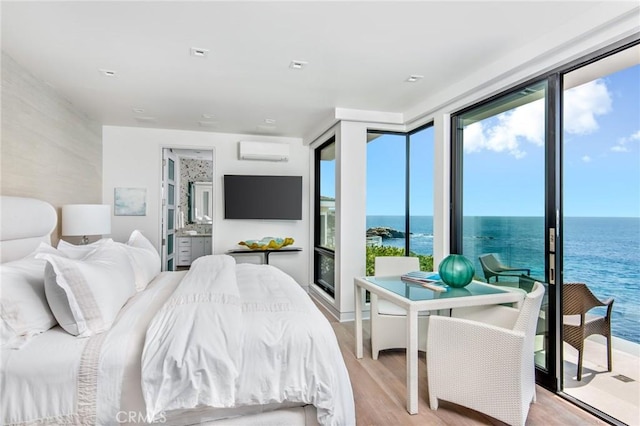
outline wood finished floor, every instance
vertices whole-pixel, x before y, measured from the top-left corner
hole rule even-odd
[[[356,418],[358,426],[371,425],[389,426],[394,425],[504,425],[504,423],[485,415],[451,403],[441,401],[438,410],[434,411],[429,408],[427,386],[425,356],[421,352],[419,359],[419,414],[411,415],[406,411],[405,382],[406,378],[404,350],[382,351],[377,361],[371,358],[368,320],[364,325],[364,358],[358,360],[355,356],[355,322],[340,323],[324,310],[320,308],[329,320],[336,334],[352,383],[356,409]],[[607,424],[541,387],[537,386],[537,402],[531,405],[526,424],[527,426],[574,425],[603,425]]]

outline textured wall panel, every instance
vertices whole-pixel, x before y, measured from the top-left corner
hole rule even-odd
[[[102,203],[102,146],[101,125],[93,121],[58,94],[54,90],[18,64],[3,52],[2,57],[2,100],[0,194],[38,198],[51,203],[60,214],[60,207],[65,204],[82,203]],[[52,238],[57,242],[59,226]]]

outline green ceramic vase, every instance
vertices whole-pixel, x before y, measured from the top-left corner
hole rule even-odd
[[[462,255],[456,254],[452,254],[448,256],[440,263],[438,271],[442,281],[451,287],[458,288],[464,287],[472,281],[475,271],[475,269],[471,261]]]

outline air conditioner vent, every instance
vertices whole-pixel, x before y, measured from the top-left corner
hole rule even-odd
[[[244,160],[280,161],[289,161],[290,147],[288,143],[267,142],[249,141],[239,141],[239,159]]]

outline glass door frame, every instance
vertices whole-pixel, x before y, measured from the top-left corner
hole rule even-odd
[[[536,382],[546,388],[555,392],[560,389],[562,373],[561,351],[562,347],[560,324],[557,317],[560,295],[555,282],[562,282],[556,271],[561,271],[561,222],[558,218],[562,217],[560,172],[561,156],[561,127],[559,110],[561,111],[561,92],[560,75],[555,73],[546,77],[534,79],[457,112],[451,116],[451,142],[450,231],[450,253],[459,254],[463,252],[463,146],[462,127],[459,119],[464,113],[490,103],[511,93],[515,93],[528,87],[546,81],[545,102],[545,198],[544,221],[545,237],[545,280],[548,284],[548,315],[546,319],[548,329],[547,344],[545,352],[545,369],[536,366]],[[550,235],[553,231],[555,238],[555,251],[551,253]]]
[[[563,343],[561,313],[563,270],[563,168],[563,79],[565,74],[609,56],[613,55],[640,43],[639,35],[633,35],[561,66],[515,87],[506,89],[499,94],[451,114],[450,237],[451,253],[462,253],[463,183],[462,169],[463,161],[462,130],[458,130],[459,126],[458,118],[461,114],[530,85],[546,80],[547,86],[545,117],[545,231],[545,279],[548,283],[549,315],[547,319],[548,329],[548,336],[546,352],[546,370],[536,366],[536,383],[552,391],[594,415],[612,424],[620,424],[616,419],[563,392]],[[554,250],[551,250],[549,231],[554,228]]]

